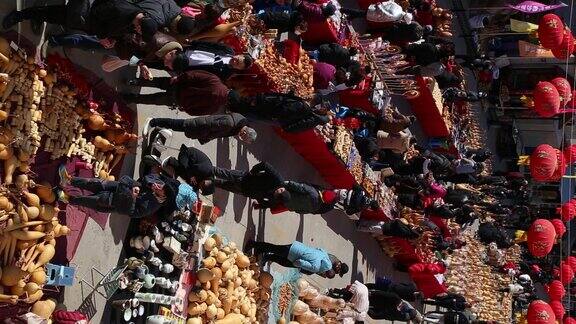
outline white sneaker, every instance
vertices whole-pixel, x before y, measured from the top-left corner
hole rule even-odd
[[[154,118],[147,118],[143,126],[142,131],[142,135],[143,137],[147,137],[149,132],[150,126],[150,121]]]

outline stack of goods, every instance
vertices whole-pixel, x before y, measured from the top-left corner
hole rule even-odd
[[[48,320],[55,306],[54,300],[39,301],[43,296],[42,287],[47,283],[47,276],[45,266],[54,257],[56,250],[56,238],[67,234],[71,231],[65,226],[60,224],[57,217],[59,209],[54,205],[55,198],[50,186],[36,185],[23,174],[15,177],[14,184],[6,185],[1,188],[0,201],[0,253],[2,265],[0,269],[0,302],[15,305],[19,302],[32,305],[32,312]],[[7,169],[14,168],[14,163]],[[31,192],[32,187],[37,194]]]
[[[28,172],[30,158],[41,151],[50,152],[50,159],[77,156],[90,163],[94,163],[95,176],[105,179],[110,178],[110,173],[127,152],[126,146],[135,141],[138,137],[125,130],[130,126],[125,124],[119,114],[109,117],[97,111],[99,104],[81,99],[74,88],[69,84],[59,81],[59,70],[43,69],[36,65],[32,56],[26,58],[26,54],[21,51],[13,51],[6,39],[0,38],[0,53],[6,57],[8,61],[0,62],[0,69],[3,73],[0,88],[0,119],[5,121],[4,127],[0,128],[0,140],[6,149],[6,160],[10,161],[23,172]],[[18,152],[21,161],[13,154],[14,150]]]
[[[259,265],[251,260],[239,250],[234,242],[224,243],[222,237],[218,235],[214,235],[206,240],[203,245],[203,249],[206,255],[201,262],[201,267],[196,273],[197,283],[188,296],[188,324],[198,324],[213,321],[218,324],[235,323],[255,323],[261,316],[258,312],[267,312],[268,305],[271,293],[270,287],[273,281],[272,277],[269,273],[261,271]]]
[[[313,79],[313,67],[307,54],[301,48],[298,65],[289,62],[279,54],[273,43],[268,43],[263,51],[255,62],[257,68],[263,73],[265,73],[269,81],[270,91],[286,93],[294,90],[295,95],[305,99],[310,99],[314,96]]]
[[[487,250],[485,246],[470,234],[465,234],[464,238],[467,244],[463,247],[457,250],[449,257],[450,265],[446,275],[446,282],[450,291],[461,294],[470,302],[473,304],[472,310],[477,316],[479,320],[503,322],[509,322],[512,311],[512,295],[508,293],[504,294],[498,290],[503,288],[507,288],[511,282],[511,278],[505,274],[497,272],[494,268],[485,262]],[[516,245],[505,251],[505,256],[506,262],[511,261],[518,261],[520,254],[520,247]]]
[[[441,8],[436,6],[432,11],[434,19],[434,29],[436,32],[437,36],[442,37],[450,38],[453,36],[452,31],[452,20],[453,16],[450,10]]]
[[[304,279],[299,279],[298,282],[299,298],[294,304],[292,308],[292,313],[298,323],[305,324],[328,323],[339,323],[337,316],[340,312],[346,309],[347,305],[343,299],[336,299],[322,294],[314,287]]]

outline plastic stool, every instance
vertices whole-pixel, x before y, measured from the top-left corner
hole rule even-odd
[[[60,265],[56,265],[48,263],[46,267],[47,280],[46,285],[61,286],[72,286],[74,282],[75,273],[76,269],[72,267],[69,267]]]

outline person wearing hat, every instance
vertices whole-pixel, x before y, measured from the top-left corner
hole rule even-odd
[[[312,2],[305,0],[295,0],[293,4],[297,11],[301,13],[304,19],[307,23],[324,22],[328,18],[335,14],[336,8],[332,3],[328,2],[324,4],[320,4]]]
[[[157,52],[157,56],[162,62],[164,68],[172,71],[181,72],[193,70],[202,70],[210,72],[225,80],[235,73],[239,71],[245,70],[253,64],[254,59],[247,53],[236,55],[233,49],[225,44],[201,41],[194,41],[182,49],[177,47],[163,49],[163,52]]]
[[[252,128],[248,126],[248,120],[241,115],[236,113],[229,113],[216,115],[204,116],[186,119],[156,118],[150,118],[146,120],[142,132],[143,136],[147,136],[149,128],[158,127],[165,129],[167,128],[173,131],[184,132],[187,138],[196,139],[203,145],[214,139],[235,136],[244,143],[249,144],[253,143],[256,139],[257,135],[256,131]]]
[[[264,261],[274,262],[282,266],[299,269],[301,273],[310,275],[315,274],[331,279],[337,274],[342,277],[348,272],[349,268],[347,264],[342,262],[336,257],[328,253],[323,249],[308,246],[298,241],[294,241],[292,244],[284,245],[277,245],[265,242],[258,242],[250,240],[246,243],[245,252],[249,253],[253,249],[255,256],[261,256]]]

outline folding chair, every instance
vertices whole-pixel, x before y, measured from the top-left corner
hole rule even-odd
[[[72,286],[74,283],[76,269],[72,267],[65,266],[52,264],[48,263],[45,267],[46,267],[47,280],[46,285],[57,286]]]

